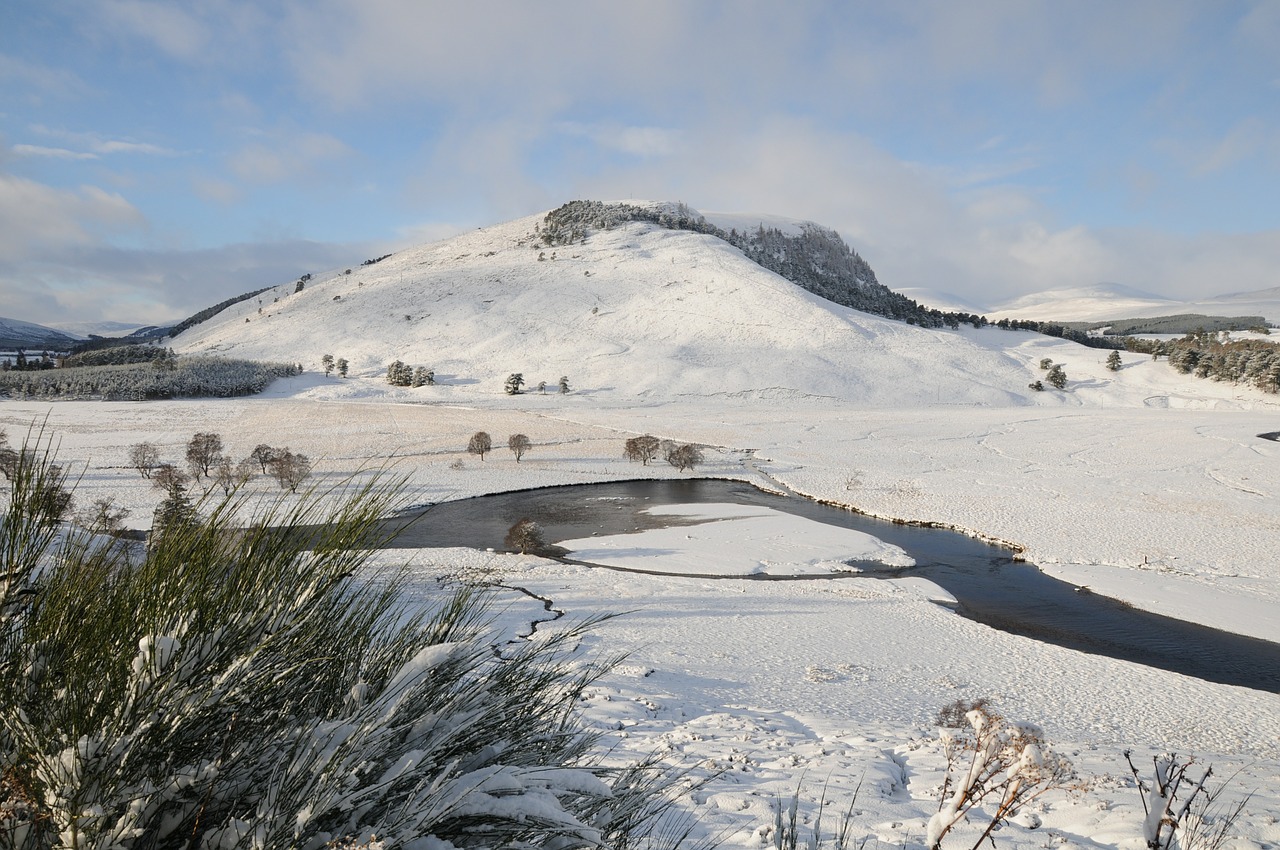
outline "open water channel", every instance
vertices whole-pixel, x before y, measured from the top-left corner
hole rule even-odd
[[[738,577],[724,580],[820,580],[861,581],[908,576],[924,577],[945,589],[958,601],[957,613],[994,628],[1089,653],[1127,660],[1216,682],[1280,693],[1280,644],[1237,635],[1139,610],[1045,575],[1032,564],[1012,560],[1010,551],[948,530],[897,524],[799,498],[765,493],[747,483],[712,479],[636,481],[544,488],[443,503],[391,521],[400,533],[390,545],[399,548],[445,547],[502,548],[507,529],[524,517],[539,523],[548,542],[617,534],[688,523],[687,518],[644,514],[645,509],[660,505],[726,503],[759,506],[870,534],[905,550],[917,561],[912,568],[891,568],[869,563],[857,564],[861,572],[790,578],[771,576]]]

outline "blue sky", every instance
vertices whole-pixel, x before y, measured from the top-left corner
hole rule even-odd
[[[1279,0],[867,2],[425,2],[421,0],[193,0],[189,2],[0,0],[0,315],[44,323],[95,320],[165,322],[239,293],[585,197],[681,200],[705,210],[764,212],[814,220],[837,228],[891,287],[930,287],[989,305],[1029,292],[1109,281],[1183,298],[1280,286],[1280,12]]]

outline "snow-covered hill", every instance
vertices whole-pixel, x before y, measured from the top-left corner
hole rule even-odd
[[[155,327],[149,325],[112,321],[90,321],[61,324],[58,330],[69,335],[82,339],[92,336],[98,336],[111,338],[128,336],[140,330]]]
[[[1090,321],[1154,315],[1168,315],[1190,311],[1183,308],[1180,302],[1120,284],[1102,283],[1094,285],[1033,293],[993,307],[989,315],[993,318],[1003,317],[1047,321]]]
[[[1033,293],[993,307],[985,313],[990,318],[1032,319],[1042,321],[1084,321],[1088,322],[1185,314],[1199,314],[1221,316],[1261,316],[1271,323],[1280,323],[1280,287],[1245,293],[1238,293],[1186,301],[1174,300],[1119,284],[1104,283],[1098,285]]]
[[[20,348],[25,349],[64,349],[74,343],[79,338],[45,326],[10,318],[0,317],[0,349]]]
[[[988,308],[973,301],[951,293],[923,287],[894,287],[896,292],[925,306],[936,310],[982,315],[990,313]]]
[[[608,397],[666,398],[684,395],[823,396],[874,405],[943,400],[987,404],[1025,403],[1026,363],[1004,351],[1022,336],[998,331],[983,334],[925,329],[868,315],[815,296],[747,259],[738,249],[713,236],[634,222],[590,234],[583,243],[541,247],[534,236],[541,215],[475,231],[438,243],[407,250],[376,263],[314,275],[299,293],[293,281],[233,307],[179,336],[173,347],[184,352],[209,351],[261,359],[293,360],[315,369],[324,353],[350,360],[353,375],[379,376],[393,359],[434,369],[441,394],[500,393],[507,374],[521,372],[531,387],[567,375],[575,388]]]

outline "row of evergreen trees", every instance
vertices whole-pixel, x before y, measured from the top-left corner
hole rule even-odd
[[[38,371],[56,368],[56,360],[47,350],[38,356],[33,355],[28,356],[24,350],[18,349],[12,359],[7,357],[0,361],[0,372],[19,371]]]
[[[231,397],[260,393],[275,379],[300,374],[298,365],[200,356],[166,358],[163,362],[76,367],[34,372],[0,372],[0,393],[22,398],[132,400],[161,399],[183,397]]]
[[[146,363],[159,363],[176,360],[176,356],[172,349],[146,344],[128,344],[102,348],[95,348],[76,352],[65,357],[61,364],[63,368],[76,367]]]
[[[1230,340],[1211,332],[1197,332],[1176,340],[1154,340],[1126,337],[1125,344],[1128,350],[1151,355],[1154,360],[1164,355],[1170,365],[1181,373],[1214,380],[1247,384],[1268,393],[1280,393],[1280,345],[1266,340]]]
[[[425,386],[433,386],[435,382],[435,371],[422,366],[412,367],[397,359],[388,365],[386,378],[388,383],[394,386],[416,387]]]

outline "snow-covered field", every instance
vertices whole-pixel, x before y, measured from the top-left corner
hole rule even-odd
[[[80,471],[79,504],[108,496],[134,511],[127,524],[145,527],[160,495],[126,464],[129,445],[152,440],[171,461],[196,431],[217,431],[237,459],[263,442],[311,455],[323,482],[388,462],[408,478],[406,499],[420,503],[546,485],[681,475],[668,466],[630,464],[621,457],[623,440],[641,433],[704,444],[707,461],[696,474],[740,478],[900,519],[936,522],[1014,545],[1047,572],[1140,607],[1280,642],[1280,444],[1256,435],[1280,430],[1280,398],[1180,375],[1163,363],[1128,355],[1119,373],[1105,370],[1104,353],[1047,337],[994,330],[928,331],[832,307],[695,235],[630,228],[596,236],[552,262],[517,240],[527,221],[404,254],[351,274],[317,275],[302,295],[239,305],[178,341],[178,348],[300,360],[311,370],[252,399],[139,403],[3,402],[0,423],[15,443],[34,421],[60,439],[59,456]],[[424,550],[412,554],[424,600],[441,572],[482,574],[550,599],[570,619],[623,611],[594,630],[587,649],[630,655],[593,693],[584,710],[623,756],[659,749],[696,772],[724,771],[685,801],[706,837],[736,848],[768,845],[774,801],[800,789],[802,819],[824,793],[842,811],[856,794],[855,834],[896,846],[921,847],[928,819],[937,809],[943,762],[934,716],[948,702],[987,696],[1013,719],[1036,722],[1078,769],[1080,787],[1053,793],[995,837],[999,847],[1141,847],[1142,809],[1121,752],[1131,747],[1140,765],[1162,750],[1197,757],[1253,798],[1228,846],[1263,850],[1280,845],[1280,697],[1042,644],[965,620],[934,601],[946,595],[920,581],[761,582],[733,575],[824,570],[849,559],[900,560],[867,538],[759,510],[700,505],[688,510],[716,521],[590,542],[592,559],[682,576],[634,574],[471,550]],[[398,390],[380,379],[391,357],[435,367],[441,386]],[[500,591],[502,629],[545,618],[542,605],[519,591]],[[575,392],[502,395],[502,377],[517,370],[533,385],[568,374]],[[1030,392],[1043,356],[1066,365],[1067,391]],[[314,371],[323,352],[351,360],[353,378],[325,378]],[[492,433],[496,448],[483,462],[464,450],[476,430]],[[504,445],[511,433],[527,434],[534,446],[519,465]],[[944,846],[970,846],[984,826],[975,820]],[[377,308],[346,309],[362,298]]]

